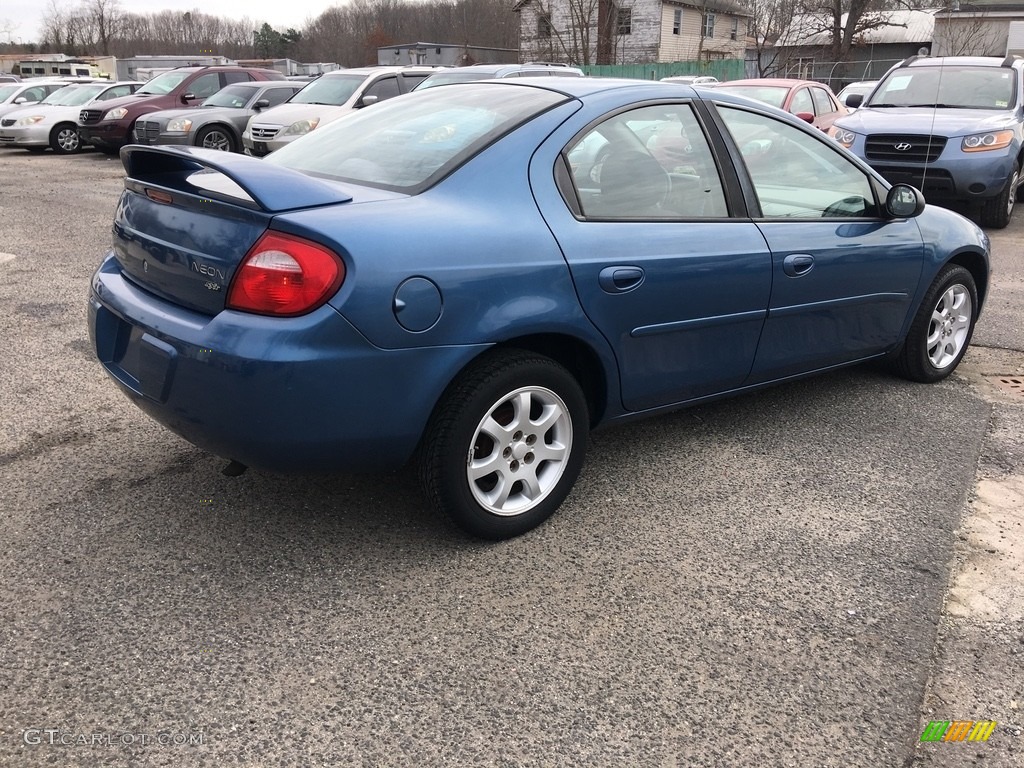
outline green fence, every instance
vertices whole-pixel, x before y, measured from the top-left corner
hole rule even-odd
[[[588,75],[595,76],[628,78],[650,80],[658,80],[664,77],[682,75],[711,75],[722,81],[740,79],[745,77],[744,61],[739,59],[696,61],[619,65],[583,65],[579,67]]]

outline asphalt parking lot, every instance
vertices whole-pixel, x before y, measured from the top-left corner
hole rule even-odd
[[[915,385],[866,366],[595,434],[577,488],[551,522],[518,539],[494,544],[469,540],[427,510],[411,472],[379,476],[221,475],[225,461],[197,450],[149,420],[117,391],[92,357],[84,318],[89,280],[105,249],[123,174],[119,162],[93,152],[71,157],[1,151],[0,192],[0,535],[0,765],[88,766],[798,766],[1021,765],[1024,692],[1024,593],[985,591],[989,603],[973,606],[979,564],[998,581],[1021,566],[1024,527],[994,511],[991,547],[974,535],[980,500],[1012,510],[1024,470],[1022,397],[993,385],[993,376],[1024,375],[1024,210],[1005,231],[992,232],[996,282],[962,371],[936,386]],[[919,744],[923,721],[996,719],[998,726],[987,744]]]

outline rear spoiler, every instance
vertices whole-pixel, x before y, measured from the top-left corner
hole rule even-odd
[[[238,202],[234,199],[198,188],[188,182],[188,176],[198,171],[209,170],[221,173],[240,188],[264,212],[272,213],[349,202],[352,197],[334,185],[299,172],[254,158],[227,152],[188,147],[127,145],[120,150],[120,157],[129,178],[140,182]]]

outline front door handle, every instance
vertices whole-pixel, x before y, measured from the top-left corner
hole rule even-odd
[[[644,272],[641,268],[633,266],[613,266],[602,269],[599,274],[599,285],[606,293],[625,293],[638,287],[644,281]]]
[[[814,260],[813,256],[806,254],[792,254],[784,258],[783,267],[785,274],[791,277],[797,277],[802,276],[810,272],[814,264]]]

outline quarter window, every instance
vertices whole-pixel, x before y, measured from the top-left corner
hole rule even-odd
[[[767,116],[719,105],[719,111],[739,150],[754,187],[764,218],[860,218],[877,216],[877,208],[868,176],[839,149],[825,140],[818,140],[796,127]]]
[[[585,218],[603,220],[671,220],[726,217],[728,213],[722,184],[712,152],[699,123],[689,105],[659,105],[633,110],[610,117],[574,142],[564,154],[569,163],[580,211]]]

